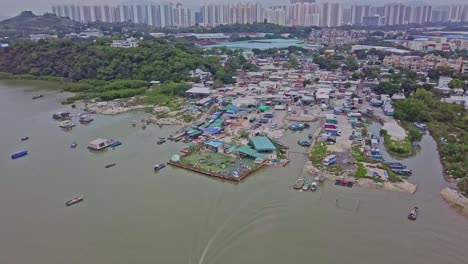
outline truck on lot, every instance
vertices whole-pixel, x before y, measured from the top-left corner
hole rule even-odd
[[[325,130],[328,135],[335,136],[341,136],[341,131],[339,131],[335,129],[327,129]]]
[[[327,166],[331,165],[335,163],[336,163],[336,155],[330,155],[326,157],[325,157],[322,162],[322,165]]]
[[[260,120],[259,118],[259,123],[268,123],[268,118],[261,118]]]

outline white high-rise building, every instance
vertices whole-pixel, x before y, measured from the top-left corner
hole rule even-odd
[[[410,11],[409,18],[409,23],[414,23],[421,24],[426,23],[431,21],[432,10],[432,6],[424,5],[414,5],[409,7]]]
[[[264,19],[269,23],[276,24],[284,26],[286,25],[286,10],[285,6],[277,6],[275,7],[270,7],[265,10],[264,15]]]
[[[341,26],[343,23],[343,7],[342,3],[338,2],[328,1],[321,4],[321,21],[320,26],[325,27],[334,27]]]

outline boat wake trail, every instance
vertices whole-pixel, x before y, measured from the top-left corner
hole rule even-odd
[[[234,243],[239,241],[241,237],[256,230],[261,230],[266,228],[271,228],[271,220],[286,211],[286,206],[279,202],[274,202],[261,208],[260,208],[258,212],[254,214],[245,222],[231,227],[232,227],[232,231],[225,234],[225,238],[218,243],[219,249],[212,252],[212,255],[210,255],[210,260],[215,263],[217,263],[216,259],[220,257],[224,253],[232,247]]]
[[[238,208],[229,215],[209,238],[205,246],[201,249],[201,253],[197,263],[200,264],[204,264],[213,261],[225,252],[243,235],[259,227],[263,227],[267,226],[268,221],[276,216],[280,215],[282,211],[286,210],[286,205],[285,205],[279,201],[270,201],[270,203],[260,208],[253,208],[256,212],[249,217],[248,216],[247,221],[236,221],[236,216],[239,217],[245,214],[245,210],[248,206],[252,206],[252,202],[259,200],[257,196],[262,194],[257,192],[256,194],[243,202]],[[214,206],[210,208],[210,212],[206,220],[205,224],[209,226],[214,212],[218,207],[222,206],[222,196],[217,201]],[[217,240],[215,249],[212,244]],[[192,262],[190,257],[189,263]],[[222,240],[220,237],[222,234]]]

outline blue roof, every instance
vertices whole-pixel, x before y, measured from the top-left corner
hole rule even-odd
[[[209,140],[205,142],[205,144],[212,147],[217,148],[221,147],[224,143],[223,141],[215,140]]]
[[[204,130],[204,134],[208,135],[215,134],[219,133],[221,130],[221,128],[217,127],[209,127]]]

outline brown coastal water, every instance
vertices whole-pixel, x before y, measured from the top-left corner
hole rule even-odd
[[[443,181],[435,141],[426,135],[421,143],[422,151],[414,157],[401,161],[415,171],[410,180],[420,186],[414,195],[375,190],[339,187],[329,184],[321,185],[316,193],[294,191],[291,187],[307,159],[303,154],[289,154],[292,161],[286,168],[264,168],[237,185],[170,167],[155,174],[151,168],[154,164],[166,161],[184,145],[180,143],[156,144],[157,137],[169,135],[178,128],[149,126],[146,130],[131,127],[131,122],[140,119],[143,113],[135,112],[114,116],[96,116],[94,122],[87,126],[77,124],[70,133],[61,130],[51,116],[54,112],[67,109],[59,103],[65,95],[43,90],[44,98],[32,101],[31,96],[35,94],[26,83],[10,83],[0,83],[0,263],[70,264],[79,263],[110,263],[114,264],[141,263],[262,263],[275,264],[308,262],[339,263],[386,263],[467,264],[468,220],[459,215],[442,200],[437,192],[448,184]],[[100,153],[92,153],[85,148],[88,142],[99,137],[108,137],[123,141],[123,146]],[[292,151],[304,151],[295,141],[304,139],[318,127],[315,123],[309,132],[287,133],[281,141],[290,145]],[[85,194],[85,201],[72,207],[65,207],[63,202],[79,194]],[[421,214],[416,222],[407,221],[406,215],[413,206],[420,206]],[[22,150],[30,150],[29,156],[16,160],[9,159],[12,154]],[[77,149],[68,148],[72,141],[78,141]],[[108,163],[117,163],[114,168],[104,169]],[[20,142],[22,136],[30,136],[28,141]]]

